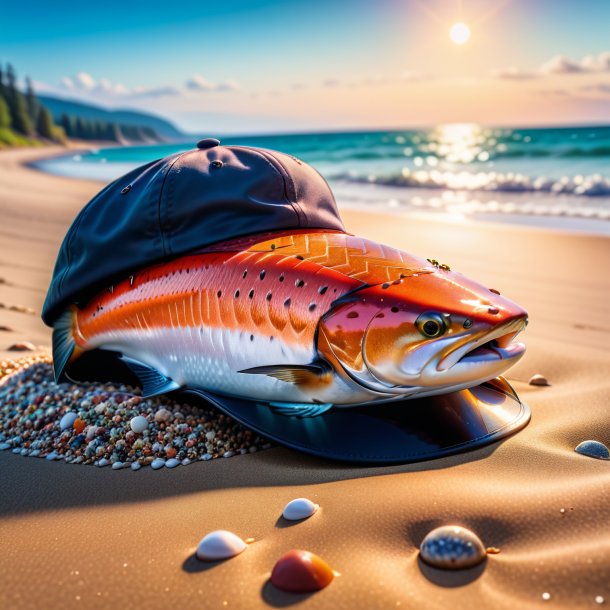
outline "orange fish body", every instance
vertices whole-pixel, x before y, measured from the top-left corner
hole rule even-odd
[[[252,236],[229,241],[139,272],[95,296],[82,309],[75,306],[55,324],[54,342],[58,377],[82,352],[95,349],[117,351],[143,380],[145,394],[188,388],[254,400],[307,413],[307,405],[314,405],[311,415],[328,408],[448,392],[476,385],[499,375],[522,355],[524,347],[512,340],[526,324],[526,313],[510,301],[442,265],[345,233],[312,229]]]

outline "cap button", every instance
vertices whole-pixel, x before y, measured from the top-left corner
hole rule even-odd
[[[212,148],[217,146],[220,145],[220,141],[218,139],[212,138],[206,138],[197,142],[196,147],[197,145],[197,148],[202,150]]]

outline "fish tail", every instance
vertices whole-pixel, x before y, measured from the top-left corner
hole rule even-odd
[[[77,310],[76,306],[72,305],[55,321],[52,337],[53,351],[53,360],[55,380],[58,383],[67,379],[65,372],[67,365],[77,359],[85,350],[77,345],[75,339],[75,335],[77,328]]]

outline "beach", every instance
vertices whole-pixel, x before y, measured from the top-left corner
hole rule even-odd
[[[1,452],[0,537],[3,542],[0,608],[80,608],[194,606],[204,608],[260,608],[293,606],[301,608],[591,608],[610,603],[610,462],[588,458],[573,452],[577,443],[590,438],[609,444],[610,348],[609,299],[610,237],[488,222],[451,221],[401,213],[365,211],[338,200],[349,231],[443,263],[500,291],[527,309],[531,319],[523,338],[527,354],[506,376],[532,411],[531,424],[514,436],[473,452],[417,464],[365,468],[330,462],[276,447],[250,455],[200,462],[171,470],[118,471],[21,457],[8,451]],[[0,326],[0,349],[3,359],[20,355],[6,350],[16,342],[29,341],[48,354],[51,332],[39,318],[59,244],[78,210],[102,187],[99,182],[47,175],[26,165],[62,150],[50,147],[44,150],[0,151]],[[478,533],[485,546],[501,549],[480,566],[457,572],[443,572],[420,563],[417,549],[428,531],[442,524],[460,524]],[[267,583],[274,562],[293,547],[316,552],[341,574],[326,590],[308,595],[281,593]],[[254,541],[242,555],[220,564],[204,565],[192,557],[197,544],[206,532],[224,528]],[[279,518],[286,501],[304,496],[320,504],[320,510],[309,520],[291,525]],[[550,387],[533,387],[527,382],[535,372],[547,376]]]

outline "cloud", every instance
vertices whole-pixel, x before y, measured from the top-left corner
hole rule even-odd
[[[187,80],[185,84],[186,88],[195,91],[217,91],[221,92],[228,91],[234,91],[240,88],[239,84],[235,81],[229,80],[223,82],[217,83],[210,81],[200,74],[195,74],[191,79]]]
[[[497,78],[509,80],[529,80],[537,77],[537,75],[533,73],[525,72],[520,70],[515,66],[509,66],[509,67],[497,70],[492,71],[492,75]]]
[[[156,98],[168,96],[175,96],[180,94],[180,90],[178,88],[171,86],[161,86],[159,87],[146,88],[144,87],[137,87],[132,90],[130,94],[133,97],[149,97]]]
[[[585,71],[581,64],[575,61],[569,59],[561,55],[557,55],[541,65],[539,69],[542,74],[564,74],[577,73]]]
[[[107,97],[147,97],[156,98],[166,96],[171,96],[180,94],[180,90],[173,86],[168,86],[148,87],[138,86],[131,89],[120,83],[116,83],[106,78],[102,78],[97,80],[91,75],[85,72],[79,72],[75,77],[64,76],[60,82],[61,88],[76,93],[101,95]]]

